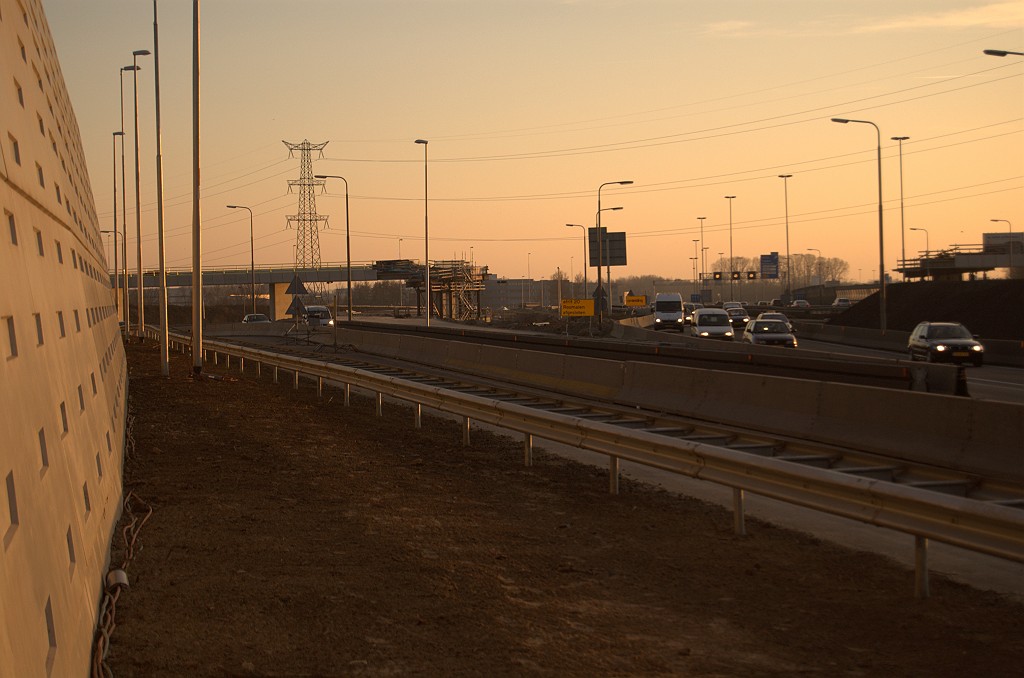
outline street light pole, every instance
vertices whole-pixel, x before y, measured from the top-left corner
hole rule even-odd
[[[930,251],[929,234],[926,228],[911,227],[909,230],[914,231],[924,231],[926,238],[926,253],[925,257],[929,264],[928,268],[926,270],[926,274],[930,273]]]
[[[587,257],[587,234],[585,225],[573,224],[566,224],[567,227],[578,227],[582,229],[583,251],[583,257],[582,264],[584,281],[583,282],[583,298],[586,298],[587,294],[587,270],[588,266]]]
[[[253,217],[252,208],[242,205],[227,205],[226,207],[230,209],[246,209],[249,213],[250,229],[251,261],[251,287],[252,313],[257,313],[256,298],[255,276],[254,255]]]
[[[136,65],[120,67],[119,79],[120,83],[120,135],[122,139],[121,149],[122,207],[122,252],[123,284],[122,290],[125,328],[125,341],[130,335],[130,308],[128,288],[127,241],[126,178],[124,139],[124,82],[123,77],[125,72],[134,72],[140,68]]]
[[[599,307],[599,325],[603,321],[604,303],[604,296],[602,286],[601,267],[604,256],[603,247],[603,233],[601,229],[601,191],[605,185],[629,185],[633,184],[633,180],[624,180],[622,181],[606,182],[599,185],[597,193],[597,213],[596,217],[597,227],[598,253],[597,267],[598,271],[597,288],[597,292]],[[608,282],[610,286],[610,262],[609,264]],[[611,210],[622,210],[620,206]]]
[[[432,308],[429,261],[429,242],[428,219],[428,140],[418,139],[414,143],[423,145],[424,155],[424,231],[425,235],[424,256],[424,269],[426,304],[426,327],[430,327],[430,320]]]
[[[881,139],[881,135],[879,127],[871,121],[840,118],[831,118],[833,122],[844,124],[851,123],[869,124],[876,129],[877,141],[878,204],[879,254],[879,271],[878,275],[880,302],[880,329],[884,334],[886,330],[886,292],[884,256],[884,232],[882,186]]]
[[[161,125],[159,49],[159,37],[157,14],[157,0],[153,0],[154,28],[154,81],[155,103],[156,159],[157,220],[158,228],[159,305],[160,323],[160,340],[161,372],[164,377],[169,376],[169,343],[168,310],[166,278],[165,242],[163,196],[162,148]]]
[[[736,195],[724,196],[729,202],[729,251],[730,255],[729,264],[730,290],[730,301],[734,301],[734,282],[735,284],[733,273],[734,266],[733,251],[733,235],[732,212],[732,202]]]
[[[1014,251],[1012,235],[1012,225],[1010,221],[1003,219],[990,219],[991,222],[998,222],[1007,223],[1009,231],[1008,232],[1008,256],[1009,254],[1008,266],[1007,279],[1012,279],[1013,271],[1013,249]]]
[[[347,318],[348,322],[352,322],[353,311],[352,292],[351,259],[350,231],[349,214],[349,186],[346,178],[339,175],[313,175],[318,179],[325,179],[332,178],[341,179],[345,185],[345,203],[346,225],[345,229],[346,237],[346,266],[347,288]]]
[[[905,231],[904,208],[903,170],[902,155],[902,142],[910,138],[907,136],[897,136],[890,139],[897,141],[899,146],[899,173],[900,195],[901,236],[901,262],[904,262],[906,258],[905,253]],[[904,281],[906,276],[904,271],[903,275]]]
[[[700,287],[698,272],[699,252],[698,248],[700,241],[699,239],[693,239],[694,247],[694,268],[695,294],[699,295]]]
[[[702,283],[706,278],[707,270],[706,257],[704,253],[707,249],[704,245],[704,222],[706,217],[702,216],[698,218],[700,225],[700,236],[701,256],[700,279]]]
[[[778,177],[783,179],[784,185],[785,232],[786,236],[786,280],[785,301],[789,301],[792,294],[791,281],[791,267],[790,248],[789,229],[788,206],[788,178],[792,178],[791,174],[778,175]]]
[[[120,291],[120,270],[118,266],[118,240],[117,217],[117,137],[124,136],[124,131],[117,131],[112,133],[113,159],[113,223],[114,245],[114,267],[115,289],[115,311],[119,312],[121,308]]]
[[[137,313],[138,317],[137,326],[137,334],[140,344],[144,339],[145,324],[144,319],[144,291],[141,234],[141,206],[140,183],[139,136],[138,100],[137,83],[137,73],[139,69],[136,62],[138,57],[151,54],[148,50],[134,50],[133,55],[134,134],[135,176],[136,217],[137,235]]]

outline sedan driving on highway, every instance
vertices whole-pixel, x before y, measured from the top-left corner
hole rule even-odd
[[[691,325],[691,335],[695,337],[712,338],[727,340],[733,340],[734,334],[728,313],[722,309],[712,308],[702,308],[696,310],[693,315]]]
[[[795,348],[797,347],[797,340],[786,323],[780,320],[754,320],[747,324],[742,334],[741,341],[753,344],[785,346]]]
[[[787,326],[790,332],[793,333],[794,331],[792,324],[786,315],[780,312],[763,312],[758,315],[756,319],[757,321],[768,320],[778,320],[784,322]]]
[[[264,314],[257,314],[247,314],[243,317],[242,322],[247,324],[254,323],[269,323],[272,321]]]
[[[984,347],[961,323],[945,322],[926,322],[918,323],[911,334],[908,343],[908,352],[911,360],[915,360],[919,357],[929,362],[950,362],[961,364],[969,362],[976,366],[982,366],[984,354]]]
[[[741,328],[750,322],[750,315],[741,307],[732,307],[726,310],[729,316],[730,322],[734,328],[739,327]]]

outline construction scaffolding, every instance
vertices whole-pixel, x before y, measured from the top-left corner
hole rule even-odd
[[[283,142],[289,150],[289,157],[294,157],[294,151],[300,151],[300,178],[296,180],[289,180],[289,193],[295,187],[299,187],[299,214],[287,216],[288,227],[296,226],[295,269],[308,269],[319,270],[321,261],[318,233],[321,222],[326,226],[328,216],[317,214],[315,195],[315,189],[324,185],[325,181],[314,178],[312,167],[312,151],[319,151],[322,158],[322,150],[329,142],[315,144],[305,140],[300,143]],[[322,297],[326,292],[327,283],[316,281],[304,281],[309,292],[318,297]]]
[[[434,317],[453,320],[481,319],[482,315],[480,295],[485,288],[484,282],[488,273],[487,266],[477,266],[465,260],[433,261],[430,266],[430,295],[425,295],[424,266],[409,260],[387,260],[373,263],[379,280],[405,280],[405,287],[416,290],[417,302],[417,315],[422,315],[427,296]]]

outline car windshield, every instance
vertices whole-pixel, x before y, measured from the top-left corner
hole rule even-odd
[[[729,318],[727,314],[720,314],[716,313],[714,314],[709,314],[700,316],[698,322],[699,325],[708,326],[721,326],[729,324]]]
[[[655,302],[655,311],[662,313],[676,313],[682,311],[682,305],[680,301],[676,300],[664,300]]]
[[[752,332],[757,334],[766,333],[773,333],[788,334],[789,332],[787,325],[781,321],[771,320],[769,321],[757,321],[754,325]]]
[[[739,317],[746,316],[746,312],[741,309],[737,308],[731,308],[727,311],[730,316],[735,316]]]
[[[930,326],[927,337],[930,339],[972,339],[970,332],[963,325],[941,325],[939,326]]]
[[[762,315],[762,320],[778,320],[784,322],[788,322],[788,320],[784,314],[778,313],[766,313]]]

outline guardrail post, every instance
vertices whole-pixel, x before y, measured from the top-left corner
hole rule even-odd
[[[230,353],[226,353],[228,354],[225,354],[225,369],[230,369],[231,365],[231,357]]]
[[[377,391],[376,396],[376,416],[381,418],[382,414],[382,393]]]
[[[245,368],[245,364],[244,357],[240,357],[239,360],[239,366],[240,374],[244,374]]]
[[[261,361],[257,361],[256,364],[256,373],[257,377],[261,377]]]
[[[526,433],[524,435],[523,449],[524,455],[524,466],[533,466],[533,438],[532,434]]]
[[[415,406],[414,420],[416,429],[420,429],[422,424],[422,406],[419,402]]]
[[[351,400],[351,385],[348,383],[344,383],[344,406],[346,407],[350,406]]]
[[[915,535],[915,598],[920,599],[927,599],[930,595],[928,560],[928,539],[924,537]]]
[[[614,495],[619,493],[620,467],[620,458],[613,456],[609,456],[609,492]]]
[[[471,424],[469,416],[463,416],[463,446],[470,446],[470,426]]]
[[[293,386],[294,390],[299,390],[299,382],[300,374],[298,370],[293,371]]]
[[[317,395],[318,399],[321,399],[323,394],[323,378],[318,376],[317,379]]]
[[[213,353],[213,362],[215,366],[219,364],[219,354],[216,350]]]
[[[734,515],[734,533],[739,536],[746,536],[745,526],[744,491],[738,488],[733,488]]]
[[[279,367],[276,365],[274,365],[273,370],[273,383],[275,384],[279,383]]]

